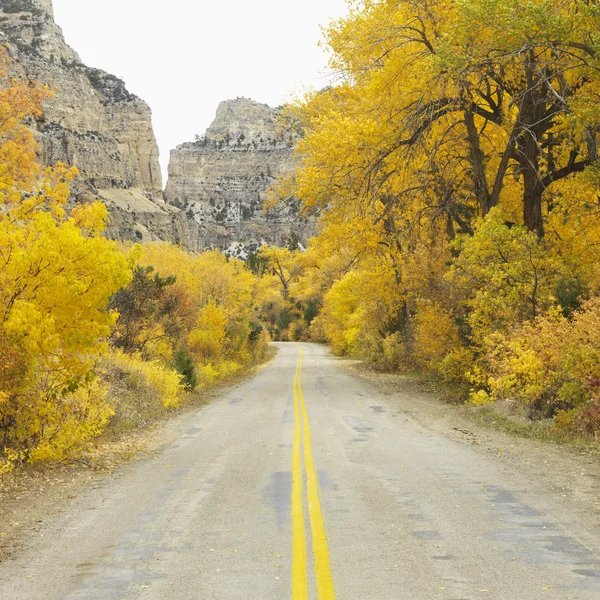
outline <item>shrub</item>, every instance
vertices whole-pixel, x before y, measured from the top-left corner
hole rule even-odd
[[[452,317],[438,305],[429,301],[419,301],[415,320],[414,345],[415,357],[422,365],[438,373],[445,357],[458,346],[459,341],[457,328]]]
[[[520,225],[509,223],[510,216],[497,206],[483,219],[478,222],[474,235],[459,237],[454,246],[458,254],[447,277],[467,299],[466,304],[469,310],[468,320],[475,343],[479,343],[488,335],[496,331],[505,331],[543,313],[554,304],[553,292],[560,275],[560,263],[537,236]]]
[[[29,462],[63,460],[82,448],[91,440],[102,433],[109,419],[114,413],[114,409],[108,401],[107,395],[108,387],[95,377],[88,383],[77,387],[76,391],[67,394],[46,404],[45,422],[40,434],[39,442],[29,453]]]
[[[166,408],[179,406],[182,400],[183,392],[182,376],[174,370],[166,366],[160,360],[143,360],[139,354],[128,355],[120,351],[116,350],[111,352],[110,360],[112,364],[128,375],[135,386],[147,386],[159,398],[162,405]]]
[[[574,419],[574,423],[576,430],[585,435],[596,438],[600,435],[600,404],[597,400],[585,405],[585,406],[575,413]]]
[[[182,377],[182,383],[187,390],[194,390],[197,385],[197,380],[196,369],[192,357],[186,348],[182,346],[177,351],[174,357],[173,365],[176,370]]]
[[[481,362],[486,377],[479,386],[488,390],[492,400],[509,398],[519,401],[529,408],[531,416],[557,417],[562,427],[566,426],[568,413],[572,410],[578,428],[582,430],[586,428],[582,423],[590,423],[590,428],[595,427],[595,408],[596,388],[593,384],[600,376],[600,300],[596,299],[585,302],[580,311],[574,312],[571,319],[565,318],[559,308],[515,328],[510,333],[496,333],[487,337],[484,346],[484,355]],[[578,414],[582,415],[578,422]]]

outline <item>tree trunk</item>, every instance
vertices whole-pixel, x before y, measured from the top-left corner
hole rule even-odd
[[[526,182],[527,178],[525,175],[524,180],[525,185],[524,194],[524,223],[528,230],[536,233],[540,239],[544,234],[544,229],[542,213],[542,199],[543,189],[537,180],[533,186]]]
[[[539,74],[536,69],[536,63],[534,53],[530,51],[525,62],[528,89],[524,94],[520,109],[520,113],[518,121],[520,130],[518,145],[519,162],[523,179],[523,207],[524,223],[528,230],[536,233],[539,237],[543,237],[542,198],[544,188],[541,182],[540,166],[541,146],[541,138],[548,126],[547,99],[542,96],[539,86]]]
[[[484,154],[481,148],[479,136],[472,110],[466,108],[465,113],[465,120],[467,131],[467,137],[469,145],[469,158],[473,174],[475,193],[479,203],[481,214],[484,218],[492,208],[491,198],[485,172],[484,158]]]
[[[524,223],[528,230],[534,232],[541,238],[544,233],[542,211],[542,197],[544,189],[540,179],[540,149],[535,126],[535,120],[538,115],[538,111],[532,109],[530,113],[526,112],[524,116],[533,117],[526,120],[532,123],[525,126],[519,140],[520,165],[523,179],[523,207]]]

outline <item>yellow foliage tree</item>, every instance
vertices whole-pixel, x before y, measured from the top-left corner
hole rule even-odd
[[[2,69],[0,92],[0,348],[6,363],[0,374],[0,447],[8,458],[37,459],[61,456],[99,432],[110,414],[102,389],[94,383],[94,362],[107,348],[106,341],[115,318],[106,308],[111,295],[130,280],[128,261],[112,243],[97,235],[104,227],[108,215],[103,204],[94,203],[68,210],[69,184],[78,172],[61,164],[41,171],[36,157],[37,147],[32,134],[25,124],[26,119],[40,117],[48,91],[44,88],[8,79]]]
[[[218,362],[223,352],[226,338],[226,329],[227,321],[223,309],[213,303],[209,303],[202,308],[198,316],[196,326],[189,334],[187,339],[188,345],[192,353],[205,363],[212,362]]]
[[[480,404],[501,396],[500,388],[518,396],[516,382],[531,377],[523,396],[566,394],[548,383],[555,375],[538,366],[545,360],[541,353],[510,332],[526,337],[526,324],[559,333],[564,319],[576,321],[591,313],[585,301],[600,290],[600,229],[598,215],[600,107],[600,15],[595,4],[586,1],[534,0],[366,0],[350,4],[349,15],[326,26],[325,35],[339,82],[325,90],[309,93],[287,109],[284,118],[302,131],[296,176],[283,182],[281,196],[296,195],[307,209],[321,213],[321,233],[296,264],[303,266],[289,288],[291,299],[314,303],[322,312],[313,322],[314,332],[324,335],[337,352],[350,352],[392,366],[415,362],[442,375]],[[557,353],[571,351],[562,344]]]
[[[194,315],[191,321],[184,319],[183,334],[178,338],[172,338],[170,342],[173,350],[183,344],[199,364],[199,385],[218,379],[235,371],[261,354],[264,349],[264,340],[260,335],[257,322],[260,299],[266,290],[257,277],[247,269],[239,259],[229,259],[220,252],[209,251],[198,254],[189,253],[168,243],[149,243],[140,248],[139,263],[147,267],[152,266],[162,277],[174,277],[173,290],[181,300],[180,306],[188,313]]]

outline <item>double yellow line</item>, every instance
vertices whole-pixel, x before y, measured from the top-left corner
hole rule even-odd
[[[292,523],[292,600],[308,600],[307,569],[307,555],[303,497],[302,446],[304,451],[304,463],[306,474],[306,492],[308,511],[312,535],[312,544],[318,600],[334,600],[335,596],[323,516],[320,505],[317,474],[315,469],[311,445],[311,432],[301,383],[302,365],[304,352],[301,346],[293,384],[295,427],[292,455],[292,494],[291,501]]]

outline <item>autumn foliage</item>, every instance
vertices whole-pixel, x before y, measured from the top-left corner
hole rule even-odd
[[[58,164],[42,170],[37,159],[38,147],[28,124],[41,117],[49,90],[41,86],[8,78],[5,72],[6,55],[1,52],[0,83],[0,473],[21,462],[66,459],[117,420],[126,418],[128,426],[145,420],[139,413],[156,413],[181,404],[190,390],[206,387],[240,370],[262,355],[266,340],[254,318],[258,279],[239,262],[214,252],[194,256],[166,243],[126,248],[101,236],[109,216],[102,202],[83,204],[69,202],[71,182],[78,176],[77,169]]]
[[[554,417],[559,427],[598,435],[597,339],[599,266],[598,137],[600,130],[600,12],[593,2],[551,0],[366,0],[351,3],[348,16],[330,24],[324,31],[338,81],[328,89],[309,93],[287,109],[287,120],[304,133],[298,147],[300,166],[294,177],[280,183],[279,196],[297,195],[307,209],[321,215],[321,233],[300,256],[281,256],[271,272],[280,280],[288,311],[297,322],[310,301],[319,311],[301,335],[327,340],[336,352],[366,357],[375,367],[429,370],[450,383],[454,392],[478,404],[510,400],[530,417]]]
[[[117,316],[106,309],[110,296],[131,279],[126,257],[110,242],[99,236],[106,222],[106,209],[100,202],[68,209],[69,183],[78,173],[61,164],[41,171],[37,161],[35,140],[24,123],[26,119],[39,117],[48,91],[42,87],[9,81],[4,76],[0,93],[0,346],[0,448],[4,448],[4,469],[15,460],[59,458],[99,433],[111,414],[111,408],[105,401],[105,390],[94,374],[94,362],[107,348],[107,339]]]
[[[580,0],[365,0],[351,3],[348,16],[330,24],[324,31],[338,81],[326,90],[310,92],[287,108],[283,118],[300,133],[297,173],[279,182],[271,196],[295,196],[320,219],[320,234],[301,249],[295,239],[285,248],[263,247],[244,264],[215,251],[193,254],[163,242],[125,247],[101,237],[108,217],[104,204],[68,202],[76,169],[59,164],[42,170],[30,124],[41,117],[49,90],[36,84],[8,79],[0,64],[0,470],[8,470],[18,462],[66,458],[111,425],[135,426],[150,415],[183,403],[193,389],[203,389],[240,371],[262,355],[269,334],[276,339],[327,341],[336,353],[362,357],[378,369],[424,371],[446,382],[452,394],[477,405],[505,402],[527,417],[553,419],[558,430],[600,436],[600,225],[598,138],[600,131],[600,12],[596,4]]]

